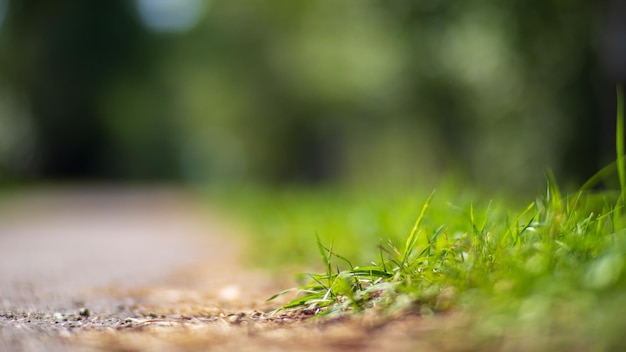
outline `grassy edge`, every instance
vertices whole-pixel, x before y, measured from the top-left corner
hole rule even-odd
[[[379,262],[365,267],[351,267],[342,271],[331,259],[341,257],[317,240],[327,271],[322,274],[312,274],[310,283],[273,295],[271,300],[287,292],[299,291],[300,295],[276,311],[288,309],[308,310],[320,316],[358,313],[372,308],[385,313],[404,312],[428,313],[447,310],[457,305],[464,293],[477,290],[490,295],[488,301],[514,299],[524,303],[538,294],[517,288],[515,280],[541,291],[541,284],[548,288],[544,293],[547,298],[563,298],[578,290],[590,294],[602,295],[619,288],[626,279],[626,246],[618,235],[624,232],[622,209],[626,192],[626,167],[624,159],[624,111],[622,86],[617,86],[616,161],[601,170],[582,186],[579,192],[563,197],[551,175],[547,175],[548,186],[547,193],[515,216],[506,218],[506,226],[497,228],[497,224],[477,221],[473,204],[469,209],[470,228],[462,236],[454,238],[444,226],[428,229],[420,227],[434,194],[428,197],[406,241],[403,251],[398,250],[391,242],[386,246],[381,245]],[[590,197],[588,190],[616,170],[620,183],[621,197],[614,203],[603,196],[599,203]],[[507,266],[519,277],[509,280],[505,274],[481,281],[480,277],[495,273]],[[580,260],[572,263],[572,257]]]

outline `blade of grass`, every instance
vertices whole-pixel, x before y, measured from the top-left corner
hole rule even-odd
[[[617,166],[620,184],[622,198],[622,202],[626,195],[626,167],[624,157],[624,115],[623,88],[620,84],[617,87],[617,112],[616,135]]]
[[[435,191],[433,190],[429,196],[424,204],[418,217],[415,222],[413,227],[408,237],[406,242],[404,251],[402,256],[401,267],[404,267],[413,251],[417,240],[418,230],[423,219],[425,215],[426,211],[430,204],[434,195]]]
[[[584,191],[588,191],[610,177],[610,176],[614,175],[617,169],[617,160],[605,166],[588,179],[580,188],[579,191],[583,192]],[[623,157],[617,159],[623,159]]]
[[[318,248],[322,257],[325,266],[326,274],[328,278],[328,286],[326,287],[330,287],[332,283],[332,277],[333,275],[332,270],[331,261],[330,257],[332,256],[332,247],[331,245],[331,249],[327,249],[322,243],[320,238],[318,234],[316,232],[316,237]]]

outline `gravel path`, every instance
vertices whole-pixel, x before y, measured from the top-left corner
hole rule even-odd
[[[124,189],[112,187],[50,189],[12,196],[6,194],[0,197],[0,351],[9,350],[39,351],[64,350],[71,346],[75,333],[127,328],[156,319],[184,319],[191,316],[186,322],[200,323],[205,319],[228,315],[224,309],[249,309],[243,302],[259,301],[243,285],[256,285],[256,294],[266,294],[272,291],[260,277],[248,271],[244,274],[238,263],[235,242],[216,226],[216,222],[206,218],[208,211],[201,209],[190,195],[180,190],[162,189]]]

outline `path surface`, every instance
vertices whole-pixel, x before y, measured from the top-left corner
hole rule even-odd
[[[61,350],[66,348],[61,338],[80,328],[117,327],[128,320],[134,324],[142,318],[166,317],[158,308],[167,307],[171,316],[180,317],[185,313],[219,315],[219,310],[230,305],[232,309],[244,309],[257,299],[251,296],[270,293],[266,281],[248,271],[244,274],[238,263],[239,254],[234,240],[207,217],[208,212],[202,210],[190,194],[173,189],[127,189],[111,187],[40,190],[17,196],[6,195],[0,199],[0,317],[0,350],[16,349],[33,350]],[[247,290],[243,285],[255,286],[254,290]]]
[[[44,191],[24,196],[8,202],[0,209],[0,291],[5,307],[20,309],[43,308],[58,304],[53,298],[76,299],[83,289],[114,284],[119,285],[148,283],[174,267],[190,263],[203,257],[211,257],[223,251],[212,251],[211,246],[221,246],[212,235],[210,227],[199,223],[197,211],[184,202],[180,194],[162,190],[147,192],[102,188],[98,189]]]
[[[418,343],[408,336],[430,332],[438,324],[417,321],[382,324],[374,318],[336,324],[313,324],[303,317],[288,315],[269,317],[264,313],[275,307],[264,302],[264,298],[290,285],[289,281],[280,281],[239,265],[240,254],[237,240],[224,230],[224,221],[209,218],[210,212],[199,206],[190,193],[171,189],[128,189],[112,187],[67,188],[42,190],[19,196],[0,195],[0,351],[106,351],[205,350],[365,350],[394,349],[418,347]]]

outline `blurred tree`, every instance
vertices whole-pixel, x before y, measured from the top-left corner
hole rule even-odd
[[[6,44],[3,50],[11,55],[4,55],[2,69],[5,80],[26,102],[33,121],[37,147],[37,161],[33,171],[38,177],[92,177],[106,174],[101,161],[109,139],[99,101],[103,92],[120,69],[133,65],[147,73],[150,62],[146,60],[145,34],[135,18],[131,2],[120,0],[93,2],[74,0],[55,2],[36,0],[11,1],[3,35]]]
[[[417,1],[345,0],[329,6],[325,0],[291,1],[162,0],[157,4],[147,0],[90,3],[74,0],[59,3],[29,0],[11,2],[0,42],[6,55],[0,58],[0,90],[8,91],[28,108],[14,109],[0,99],[5,111],[28,111],[35,131],[41,176],[166,178],[179,176],[199,182],[338,183],[431,184],[445,174],[457,173],[481,186],[525,192],[544,184],[543,168],[550,167],[564,180],[578,183],[601,166],[603,155],[614,155],[603,144],[607,139],[597,118],[605,95],[595,93],[599,84],[598,41],[602,15],[601,4],[582,0],[517,0],[505,3],[495,0],[467,2],[433,0]]]
[[[519,0],[507,3],[491,0],[483,0],[470,3],[447,1],[397,1],[385,8],[393,17],[401,18],[406,31],[414,33],[411,46],[417,62],[412,69],[413,93],[416,103],[429,106],[440,139],[447,141],[447,154],[461,162],[462,167],[475,182],[491,186],[507,179],[505,187],[520,190],[543,182],[542,168],[551,167],[563,180],[580,182],[598,169],[607,150],[600,149],[602,135],[597,116],[598,107],[594,91],[597,73],[595,42],[600,21],[599,4],[583,0],[559,1]],[[415,105],[413,111],[424,110]]]

